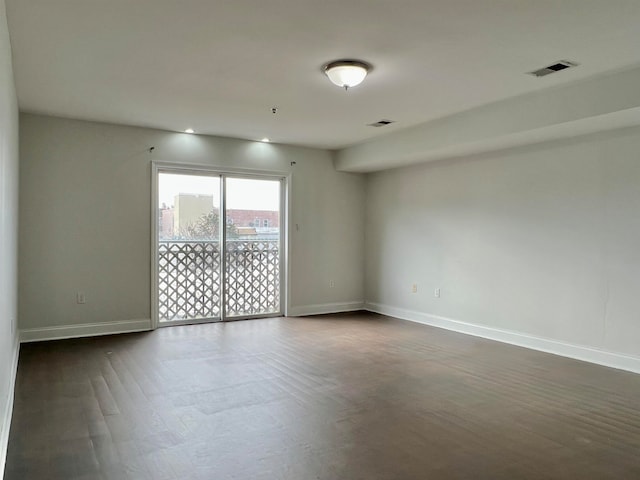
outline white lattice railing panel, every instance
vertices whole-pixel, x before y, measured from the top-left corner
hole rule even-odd
[[[218,242],[207,242],[203,241],[193,242],[186,241],[176,242],[161,242],[159,244],[159,321],[169,321],[214,318],[220,318],[220,266],[221,256]]]
[[[225,294],[226,310],[228,316],[238,316],[276,313],[280,312],[280,302],[279,241],[227,241],[226,258],[226,290]]]
[[[159,246],[159,321],[195,320],[199,319],[220,318],[221,289],[220,272],[221,255],[218,242],[194,241],[160,241]],[[280,313],[280,258],[278,241],[238,241],[232,240],[227,242],[226,259],[226,289],[225,296],[227,317],[276,313]]]

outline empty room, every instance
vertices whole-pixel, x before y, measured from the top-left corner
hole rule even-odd
[[[136,0],[0,0],[0,480],[209,480],[640,479],[640,0],[277,0]]]

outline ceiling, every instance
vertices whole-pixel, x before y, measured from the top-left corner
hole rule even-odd
[[[269,137],[275,142],[333,149],[349,146],[380,135],[502,99],[640,63],[639,37],[640,1],[634,0],[134,0],[6,0],[19,105],[22,111],[179,131],[190,127],[201,133],[250,139]],[[331,84],[322,72],[322,64],[340,58],[357,58],[373,64],[374,69],[363,84],[346,92]],[[539,79],[524,73],[564,59],[578,61],[581,66]],[[366,124],[389,118],[397,123],[378,129]]]

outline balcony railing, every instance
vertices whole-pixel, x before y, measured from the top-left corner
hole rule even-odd
[[[214,319],[221,317],[221,249],[218,241],[159,241],[159,277],[158,281],[159,295],[159,318],[162,322],[183,320]],[[225,255],[226,273],[225,278],[224,299],[227,317],[268,314],[280,312],[280,261],[279,242],[272,240],[229,240],[226,244]]]

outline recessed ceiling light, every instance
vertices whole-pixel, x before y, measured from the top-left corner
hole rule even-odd
[[[268,143],[270,142],[270,139],[266,137],[265,137],[261,139],[261,142]]]
[[[183,132],[190,134],[191,134],[195,133],[194,129],[190,128],[188,128]]]

